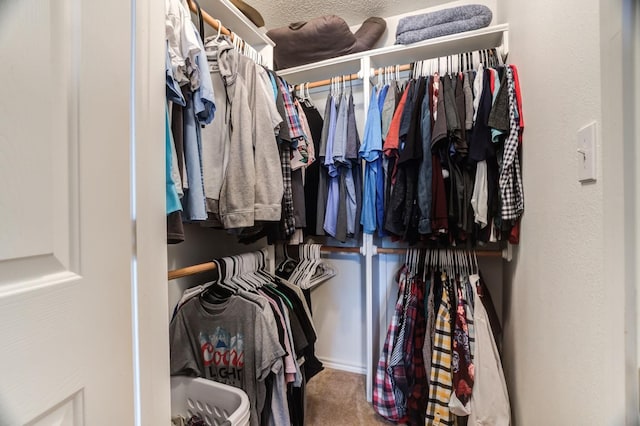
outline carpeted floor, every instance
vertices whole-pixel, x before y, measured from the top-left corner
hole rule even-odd
[[[366,401],[365,386],[365,376],[363,375],[334,370],[326,369],[311,379],[307,386],[307,406],[305,416],[305,423],[309,426],[346,426],[393,425],[376,414],[371,404]]]

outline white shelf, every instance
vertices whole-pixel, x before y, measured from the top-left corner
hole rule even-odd
[[[476,30],[427,40],[409,45],[394,45],[349,55],[339,57],[278,71],[277,73],[285,78],[290,84],[296,84],[321,80],[337,76],[351,74],[360,71],[362,57],[367,57],[371,58],[371,67],[375,68],[394,65],[401,65],[420,60],[447,56],[472,51],[497,47],[503,44],[505,34],[508,30],[508,24],[501,24]]]
[[[252,47],[259,48],[266,45],[275,46],[275,44],[270,38],[266,36],[266,27],[258,28],[228,0],[202,0],[200,3],[202,8],[214,18],[220,20],[225,27],[238,34],[238,36],[249,43]],[[208,26],[205,26],[207,36],[216,34],[214,30]]]
[[[508,30],[508,23],[475,30],[427,40],[409,45],[395,45],[381,48],[368,52],[371,59],[371,67],[375,68],[394,65],[403,65],[419,60],[441,57],[496,47],[502,44],[504,35]]]

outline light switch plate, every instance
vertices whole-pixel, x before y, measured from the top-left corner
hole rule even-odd
[[[579,129],[577,136],[578,172],[578,180],[583,183],[596,181],[596,123],[595,121]]]

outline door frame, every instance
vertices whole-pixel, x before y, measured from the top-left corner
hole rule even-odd
[[[638,269],[640,262],[640,146],[640,122],[637,118],[640,113],[640,3],[633,0],[625,0],[623,15],[623,45],[622,49],[623,63],[623,80],[630,81],[632,90],[624,91],[623,97],[624,111],[624,132],[625,148],[629,150],[630,164],[631,171],[628,176],[633,194],[633,208],[629,213],[630,219],[634,224],[634,233],[629,233],[629,257],[630,278],[627,283],[630,308],[626,319],[635,326],[628,335],[626,348],[627,358],[627,375],[628,380],[627,389],[627,424],[637,424],[640,418],[640,273]]]
[[[638,247],[640,239],[638,217],[640,210],[640,186],[638,182],[638,166],[640,160],[639,127],[635,119],[639,111],[638,94],[639,31],[638,27],[639,7],[635,0],[600,0],[600,49],[601,73],[600,88],[602,96],[602,127],[601,131],[604,208],[604,270],[611,288],[620,288],[619,283],[623,284],[623,294],[610,294],[611,303],[623,311],[611,325],[616,342],[610,350],[609,366],[613,367],[616,376],[615,383],[624,383],[624,395],[618,394],[625,401],[625,424],[637,424],[639,413],[640,347],[640,318],[639,314],[640,296],[638,265],[640,261]],[[623,352],[624,366],[614,365],[619,362],[621,348]]]
[[[134,365],[135,426],[168,424],[170,417],[169,324],[168,311],[165,193],[165,111],[166,105],[165,82],[165,2],[150,0],[131,0],[132,9],[131,102],[131,167],[130,171],[133,245],[131,249],[131,287],[133,323],[133,348],[132,361]]]

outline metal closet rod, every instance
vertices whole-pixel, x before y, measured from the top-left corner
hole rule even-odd
[[[168,271],[168,279],[172,280],[198,274],[205,272],[216,270],[216,264],[213,262],[208,262],[204,263]],[[321,252],[328,253],[360,253],[360,247],[350,247],[328,246],[321,246]]]
[[[324,86],[332,84],[332,79],[326,79],[308,83],[304,83],[296,85],[295,88],[298,89],[302,87],[310,89]],[[342,79],[342,81],[347,81],[356,80],[360,78],[359,74],[355,73],[341,77],[337,77],[338,79]],[[401,65],[398,70],[399,72],[407,71],[411,69],[410,63],[405,65]],[[377,76],[381,73],[384,73],[384,70],[376,69],[373,74]],[[394,68],[395,73],[395,66],[390,68]],[[286,81],[286,75],[285,78]]]

